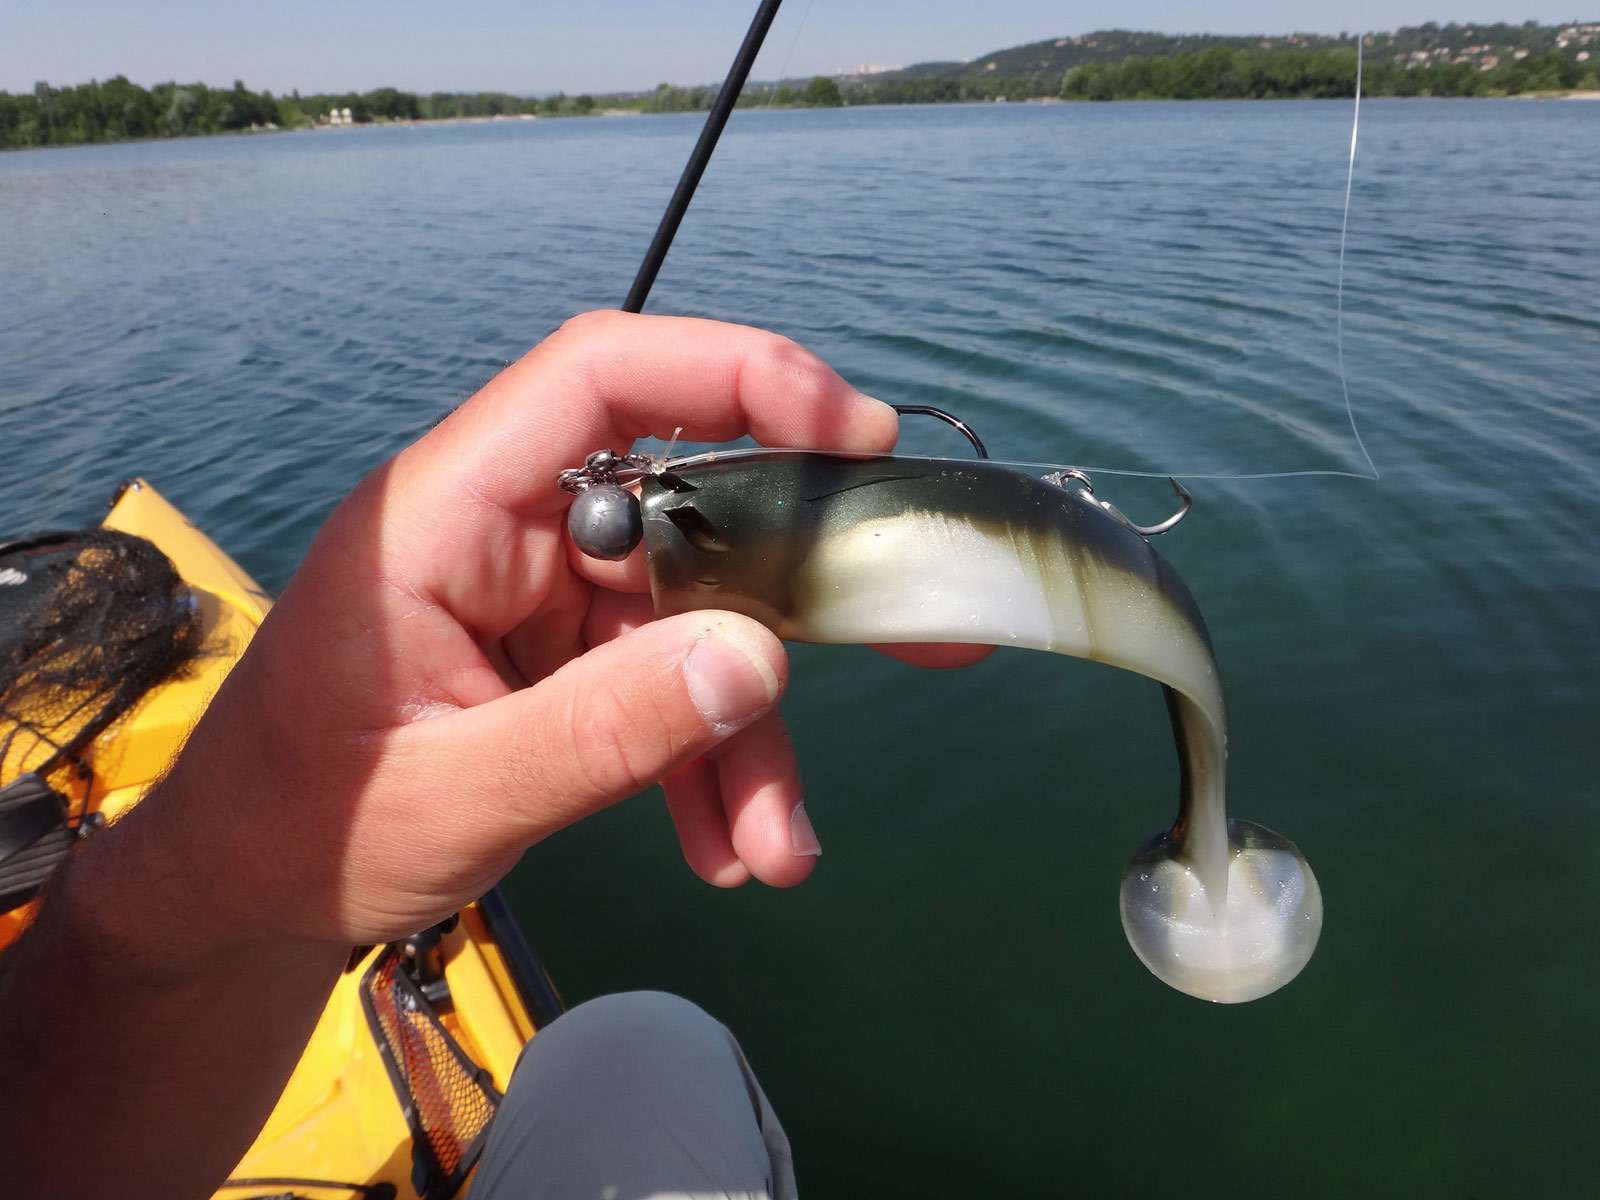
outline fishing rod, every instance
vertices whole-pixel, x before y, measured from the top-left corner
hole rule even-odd
[[[637,313],[641,311],[678,229],[781,4],[781,0],[763,0],[738,51],[631,286],[621,311]]]
[[[621,311],[632,313],[641,312],[678,229],[783,0],[762,0],[726,77],[631,286]],[[898,413],[930,416],[950,424],[966,436],[980,458],[988,458],[988,452],[976,433],[964,421],[940,409],[922,405],[893,405]]]

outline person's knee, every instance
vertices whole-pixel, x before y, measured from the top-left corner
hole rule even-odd
[[[586,1094],[594,1096],[640,1084],[650,1076],[694,1078],[716,1063],[731,1065],[740,1060],[735,1042],[728,1030],[699,1007],[681,997],[660,991],[640,991],[607,995],[579,1004],[537,1033],[526,1048],[514,1076],[513,1090],[533,1072],[550,1081],[572,1075],[584,1077]]]
[[[669,1195],[792,1196],[793,1189],[788,1142],[731,1033],[697,1005],[662,991],[607,995],[576,1006],[533,1036],[497,1114],[475,1190],[486,1196],[602,1196],[601,1182],[621,1196]]]
[[[550,1029],[570,1022],[571,1032],[576,1033],[581,1025],[582,1029],[603,1028],[615,1036],[636,1030],[651,1034],[697,1031],[726,1036],[725,1028],[701,1008],[683,997],[661,991],[641,990],[605,995],[589,1000],[568,1011]]]
[[[613,1020],[632,1020],[663,1016],[684,1020],[713,1020],[704,1010],[685,998],[668,992],[653,990],[638,990],[604,995],[581,1003],[562,1016],[563,1020],[582,1015]]]

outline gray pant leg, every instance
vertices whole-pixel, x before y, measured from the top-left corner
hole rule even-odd
[[[788,1140],[730,1031],[688,1001],[660,992],[637,992],[599,998],[572,1009],[535,1036],[522,1055],[494,1123],[471,1190],[472,1200],[790,1200],[797,1195]]]

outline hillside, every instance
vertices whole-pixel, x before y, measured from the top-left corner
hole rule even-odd
[[[1272,39],[1259,36],[1173,35],[1142,31],[1104,30],[1081,35],[1040,41],[983,54],[965,62],[934,62],[914,64],[899,71],[882,73],[872,78],[883,81],[971,77],[1022,77],[1057,74],[1090,63],[1114,63],[1130,57],[1175,55],[1217,48],[1242,49],[1259,47],[1265,42],[1309,48],[1331,47],[1341,44],[1340,38],[1321,35],[1289,35]],[[1354,46],[1353,38],[1343,43]]]
[[[1257,51],[1295,50],[1308,51],[1355,47],[1355,34],[1332,35],[1301,33],[1232,36],[1201,34],[1179,35],[1123,30],[1103,30],[1081,35],[1051,39],[994,51],[963,62],[927,62],[869,77],[872,83],[938,79],[1058,77],[1077,67],[1094,64],[1113,64],[1134,57],[1168,57],[1217,49]],[[1523,56],[1556,53],[1585,63],[1600,55],[1600,21],[1544,26],[1531,22],[1523,24],[1427,24],[1371,34],[1366,44],[1367,57],[1409,65],[1490,64]],[[853,83],[867,80],[847,77]]]

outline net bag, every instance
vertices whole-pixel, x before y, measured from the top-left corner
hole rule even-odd
[[[412,1134],[413,1152],[412,1187],[425,1200],[446,1200],[457,1191],[481,1154],[491,1120],[502,1098],[487,1073],[476,1065],[441,1023],[435,1009],[406,969],[394,944],[381,950],[362,979],[361,998],[366,1017]]]

